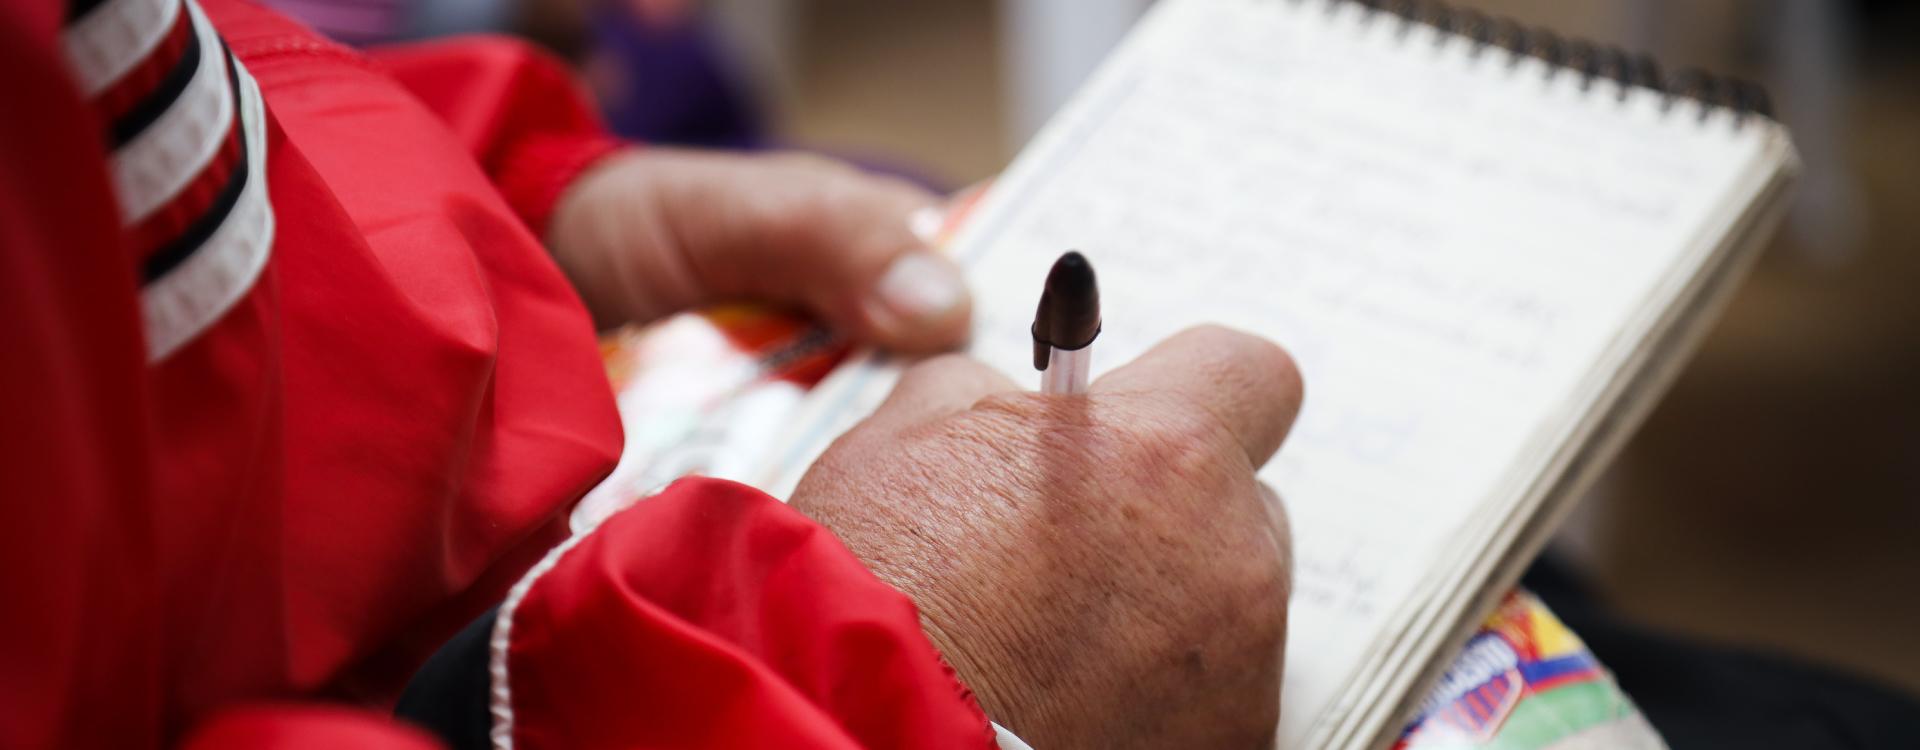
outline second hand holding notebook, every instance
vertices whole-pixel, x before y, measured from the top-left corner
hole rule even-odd
[[[1265,335],[1292,350],[1309,394],[1291,437],[1261,477],[1279,490],[1292,514],[1296,560],[1280,739],[1287,748],[1370,748],[1393,742],[1443,664],[1534,555],[1568,507],[1649,408],[1775,223],[1797,161],[1782,127],[1746,110],[1755,99],[1743,89],[1691,78],[1692,99],[1642,62],[1434,14],[1457,34],[1346,0],[1163,0],[1083,89],[1020,155],[952,245],[977,296],[973,354],[1013,375],[1030,366],[1030,286],[1062,247],[1097,247],[1112,329],[1100,340],[1103,362],[1124,362],[1182,327],[1214,321]],[[817,389],[789,439],[782,472],[761,485],[782,495],[827,444],[884,398],[899,367],[872,357],[840,370]]]

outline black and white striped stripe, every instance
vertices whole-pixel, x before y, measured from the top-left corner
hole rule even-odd
[[[124,226],[132,227],[177,199],[188,186],[205,173],[237,127],[243,153],[208,206],[143,261],[139,273],[149,361],[161,360],[210,326],[248,293],[270,256],[275,224],[266,189],[265,111],[258,85],[224,44],[194,0],[84,0],[71,8],[62,43],[73,73],[88,96],[97,96],[150,56],[184,12],[191,25],[190,39],[178,62],[124,114],[109,123],[110,169]]]

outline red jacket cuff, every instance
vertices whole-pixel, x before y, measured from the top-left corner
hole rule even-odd
[[[369,57],[444,121],[466,145],[513,208],[537,235],[543,235],[557,199],[575,178],[601,158],[629,144],[607,133],[589,96],[562,62],[524,42],[507,38],[478,36],[388,47],[369,51]]]
[[[641,746],[873,748],[991,748],[994,740],[987,719],[921,631],[916,610],[907,597],[876,579],[829,531],[754,489],[721,480],[687,479],[611,518],[594,531],[569,541],[532,570],[503,605],[495,626],[491,665],[496,731],[509,731],[518,748]]]
[[[497,161],[493,175],[494,182],[513,209],[537,236],[544,239],[550,219],[562,195],[582,174],[608,156],[631,147],[628,142],[607,135],[566,133],[530,135],[524,138]]]

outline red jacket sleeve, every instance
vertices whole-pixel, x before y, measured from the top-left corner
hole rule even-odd
[[[476,157],[502,194],[537,235],[544,235],[546,222],[560,194],[587,166],[628,144],[608,134],[584,91],[556,59],[524,43],[501,37],[475,37],[391,47],[372,51],[369,56],[445,122]]]
[[[259,308],[221,319],[242,333],[209,333],[155,370],[145,361],[132,258],[112,196],[101,129],[60,64],[58,4],[6,0],[0,7],[0,58],[13,78],[0,103],[0,130],[0,470],[11,484],[0,553],[0,747],[423,748],[430,741],[374,711],[262,701],[347,693],[326,686],[354,663],[404,673],[412,666],[378,636],[411,631],[385,621],[435,619],[448,598],[479,590],[470,558],[540,550],[514,538],[448,545],[435,520],[468,535],[539,528],[572,491],[533,482],[506,461],[592,464],[617,431],[542,420],[590,421],[597,408],[568,411],[551,401],[502,401],[503,389],[600,399],[585,320],[550,268],[521,261],[539,254],[509,216],[499,228],[481,220],[492,196],[464,195],[466,167],[389,180],[371,149],[343,154],[324,127],[349,128],[383,92],[332,98],[362,80],[309,77],[303,88],[285,82],[318,52],[257,52],[273,40],[234,33],[328,171],[312,167],[289,144],[270,161],[280,231]],[[527,746],[553,742],[732,744],[986,747],[986,722],[919,632],[911,604],[867,574],[828,534],[764,496],[731,484],[692,482],[639,505],[557,554],[521,593],[511,695]],[[398,464],[368,446],[408,446],[403,440],[351,442],[366,424],[420,431],[477,474],[473,493],[405,484],[414,474],[365,470]],[[561,173],[517,132],[549,133],[558,145],[593,139],[579,130],[461,130],[502,184],[525,184],[534,164]],[[300,457],[304,480],[229,491],[213,481],[164,493],[166,468],[278,466],[286,454]],[[432,375],[473,370],[484,389],[472,399],[353,377],[364,369],[412,372],[402,355],[434,355]],[[438,197],[463,209],[472,248],[425,230],[410,244],[376,209],[411,211]],[[266,411],[259,451],[203,451],[191,465],[165,460],[167,449],[213,435],[254,447],[217,409],[231,402]],[[513,438],[473,449],[473,421],[433,421],[436,397],[472,406]],[[299,397],[280,402],[281,382],[252,374],[283,355],[304,358],[284,372]],[[355,230],[347,205],[383,231],[382,257]],[[449,293],[449,277],[490,291],[492,307]],[[486,580],[512,580],[524,557],[485,562]],[[224,388],[221,367],[231,367],[263,389]],[[200,565],[167,565],[206,550],[234,553]],[[583,471],[565,467],[538,478],[570,485]],[[556,388],[549,375],[571,360],[585,361]],[[443,464],[423,461],[418,476],[444,482]],[[396,415],[354,424],[333,413]],[[215,10],[244,27],[243,7]],[[493,357],[496,334],[515,356]],[[407,201],[368,188],[376,180]]]
[[[100,127],[65,70],[58,47],[59,4],[0,4],[0,62],[9,81],[0,99],[0,197],[0,416],[0,474],[9,482],[6,518],[0,529],[0,747],[139,748],[162,746],[176,734],[161,715],[166,690],[161,639],[165,610],[157,591],[153,441],[147,430],[150,397],[131,254],[114,201]],[[281,706],[224,713],[203,726],[184,729],[196,750],[358,747],[376,750],[420,750],[436,746],[428,737],[377,714],[336,708]]]
[[[874,577],[833,535],[791,509],[751,488],[719,480],[689,478],[634,506],[554,551],[510,594],[495,623],[492,662],[494,732],[508,732],[517,748],[720,747],[867,748],[989,748],[994,745],[988,720],[923,635],[913,603]]]
[[[158,606],[149,574],[155,556],[148,528],[147,442],[136,417],[144,407],[143,360],[130,257],[125,254],[98,130],[64,69],[57,45],[58,5],[35,18],[20,3],[8,2],[0,11],[0,66],[9,78],[0,99],[0,188],[0,413],[0,476],[7,476],[9,500],[0,533],[0,678],[0,747],[105,746],[118,737],[139,737],[157,730],[155,638],[151,631],[118,632],[117,623],[149,617]]]
[[[183,750],[336,750],[342,748],[373,750],[435,750],[442,745],[426,733],[376,714],[337,707],[293,704],[264,704],[222,711],[194,729],[181,746]]]

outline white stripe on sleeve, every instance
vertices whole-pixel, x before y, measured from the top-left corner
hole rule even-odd
[[[66,28],[62,34],[62,46],[71,68],[88,98],[96,95],[118,80],[153,51],[173,28],[183,5],[183,0],[106,0]]]
[[[123,222],[131,227],[168,202],[207,167],[229,134],[234,115],[233,99],[226,67],[229,57],[211,24],[192,0],[183,0],[201,49],[200,62],[184,92],[152,123],[112,155],[111,166]]]
[[[269,258],[275,233],[275,219],[267,191],[266,115],[258,85],[237,59],[232,61],[239,84],[240,109],[238,126],[243,129],[247,180],[235,205],[215,232],[184,261],[147,285],[141,290],[141,304],[145,326],[149,363],[159,361],[209,327],[248,293],[257,281]],[[215,41],[207,57],[226,61],[230,55]]]

